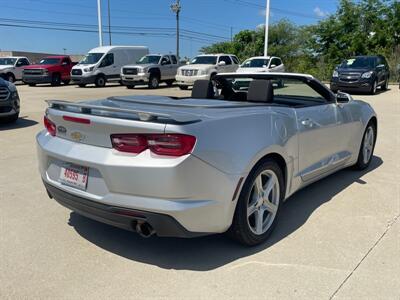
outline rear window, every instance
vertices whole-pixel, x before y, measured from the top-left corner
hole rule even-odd
[[[60,61],[60,59],[56,58],[46,58],[42,59],[39,63],[41,65],[55,65],[59,63]]]
[[[235,64],[240,64],[240,63],[239,59],[235,56],[233,56],[231,57]]]

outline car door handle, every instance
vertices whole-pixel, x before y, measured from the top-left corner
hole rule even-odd
[[[302,119],[301,124],[305,127],[313,127],[314,123],[314,121],[312,119],[308,118],[303,120]]]

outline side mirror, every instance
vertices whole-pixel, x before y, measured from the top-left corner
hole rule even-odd
[[[344,103],[348,103],[352,101],[353,101],[353,99],[351,95],[347,93],[345,93],[338,91],[338,93],[336,95],[336,102],[337,104]]]
[[[270,68],[275,68],[276,66],[277,65],[274,64],[270,65]]]
[[[376,67],[379,69],[384,69],[385,67],[385,65],[384,64],[380,64]]]
[[[263,65],[262,68],[267,68],[267,65]]]
[[[225,66],[226,64],[226,62],[225,61],[221,61],[217,64],[220,66]]]
[[[68,62],[64,61],[64,63],[63,61],[61,65],[64,66],[68,65]]]

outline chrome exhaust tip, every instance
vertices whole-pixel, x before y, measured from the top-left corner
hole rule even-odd
[[[155,230],[153,228],[149,223],[141,221],[138,221],[136,224],[136,232],[141,236],[144,238],[148,238],[155,234]]]

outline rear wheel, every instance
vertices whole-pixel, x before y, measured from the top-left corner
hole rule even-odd
[[[33,87],[37,85],[34,83],[31,83],[27,84],[31,87]]]
[[[232,224],[229,233],[232,237],[243,244],[250,246],[256,245],[265,242],[275,227],[279,214],[285,191],[283,175],[282,171],[277,163],[271,159],[266,159],[259,164],[250,174],[243,186],[242,190],[239,197]]]
[[[68,85],[70,82],[70,80],[64,80],[63,83],[64,85]]]
[[[179,88],[182,90],[188,90],[188,86],[184,85],[179,85]]]
[[[135,87],[135,85],[126,85],[127,89],[134,89]]]
[[[97,76],[95,80],[95,86],[98,87],[104,87],[106,84],[106,79],[105,77],[100,75],[101,76]]]
[[[86,84],[78,84],[78,86],[82,88],[86,86]]]
[[[158,88],[159,86],[159,77],[155,74],[151,74],[149,80],[149,85],[148,83],[149,88],[154,89]]]
[[[355,168],[359,170],[363,170],[367,168],[369,166],[372,159],[375,146],[376,138],[376,126],[371,122],[370,122],[367,127],[364,134],[362,142],[360,148],[357,162],[355,166]]]
[[[60,74],[56,74],[58,73],[52,75],[51,85],[54,86],[59,86],[61,83],[61,78]]]

